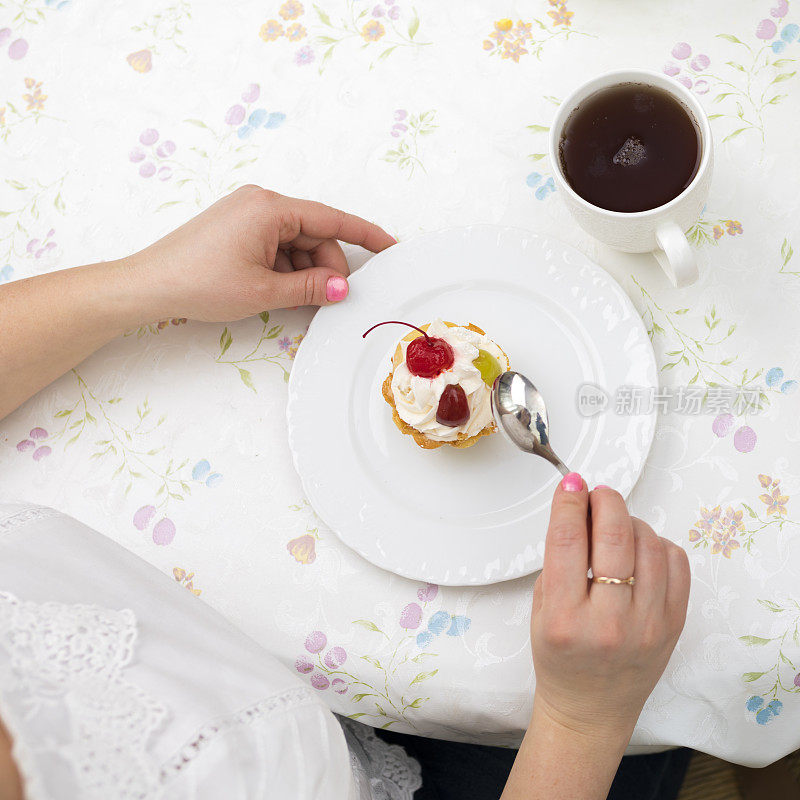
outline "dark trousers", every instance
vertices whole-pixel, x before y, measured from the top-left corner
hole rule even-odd
[[[409,755],[417,759],[421,765],[423,785],[414,795],[414,800],[495,800],[500,797],[517,752],[513,749],[457,743],[380,730],[375,733],[386,742],[402,745]],[[631,756],[623,758],[607,800],[676,800],[691,756],[691,750],[683,748],[651,755]]]

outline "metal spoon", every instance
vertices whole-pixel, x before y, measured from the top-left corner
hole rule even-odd
[[[565,476],[570,471],[554,452],[550,444],[546,406],[541,395],[534,385],[524,376],[517,372],[509,371],[502,374],[495,380],[491,400],[493,415],[499,429],[510,442],[525,452],[536,454],[550,462]]]

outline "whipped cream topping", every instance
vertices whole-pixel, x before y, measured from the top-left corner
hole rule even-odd
[[[461,433],[468,437],[475,435],[492,422],[489,388],[472,362],[477,358],[479,349],[487,351],[497,359],[503,369],[507,368],[508,361],[499,347],[486,336],[463,327],[448,327],[442,320],[438,319],[431,323],[427,330],[428,336],[444,339],[454,350],[454,363],[452,368],[431,379],[413,375],[408,369],[405,359],[408,342],[401,342],[403,361],[394,369],[391,386],[397,412],[402,420],[435,441],[455,441]],[[460,384],[466,394],[470,411],[470,418],[461,426],[451,427],[440,424],[436,419],[437,408],[444,388],[450,384]]]

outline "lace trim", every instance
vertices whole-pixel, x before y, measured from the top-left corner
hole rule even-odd
[[[157,773],[147,754],[148,741],[168,715],[164,706],[122,677],[122,670],[130,663],[136,639],[136,619],[131,610],[113,611],[94,606],[24,602],[7,592],[0,592],[0,650],[5,650],[9,657],[0,664],[0,691],[8,719],[28,798],[49,797],[43,785],[66,767],[70,778],[61,780],[58,789],[61,796],[129,799],[159,796]],[[62,769],[51,769],[56,762]]]
[[[6,532],[34,521],[54,516],[58,516],[61,513],[56,510],[48,507],[42,507],[32,506],[11,513],[7,516],[2,516],[3,512],[0,510],[0,534]]]
[[[298,687],[260,701],[244,709],[205,725],[172,757],[162,764],[159,775],[159,781],[162,785],[172,780],[193,761],[218,737],[238,727],[253,725],[276,713],[308,703],[317,703],[308,687]]]
[[[391,745],[376,736],[373,728],[355,721],[340,718],[351,754],[351,764],[356,785],[360,787],[362,796],[371,797],[375,800],[412,800],[414,792],[422,786],[420,762],[408,755],[400,745]]]

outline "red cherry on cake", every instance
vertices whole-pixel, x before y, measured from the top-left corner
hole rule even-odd
[[[410,342],[406,351],[406,363],[409,370],[413,375],[428,378],[434,378],[454,365],[454,354],[451,346],[444,339],[426,336],[414,339]]]
[[[409,323],[397,321],[387,321],[376,324],[364,333],[363,337],[376,328],[386,324],[399,324],[408,326],[420,332],[423,336],[413,339],[408,345],[406,351],[406,364],[412,375],[432,379],[454,366],[454,353],[451,346],[444,339],[429,336],[424,330]]]
[[[466,394],[463,388],[457,384],[450,384],[445,387],[440,397],[436,417],[437,423],[450,427],[457,427],[466,423],[471,415]]]

